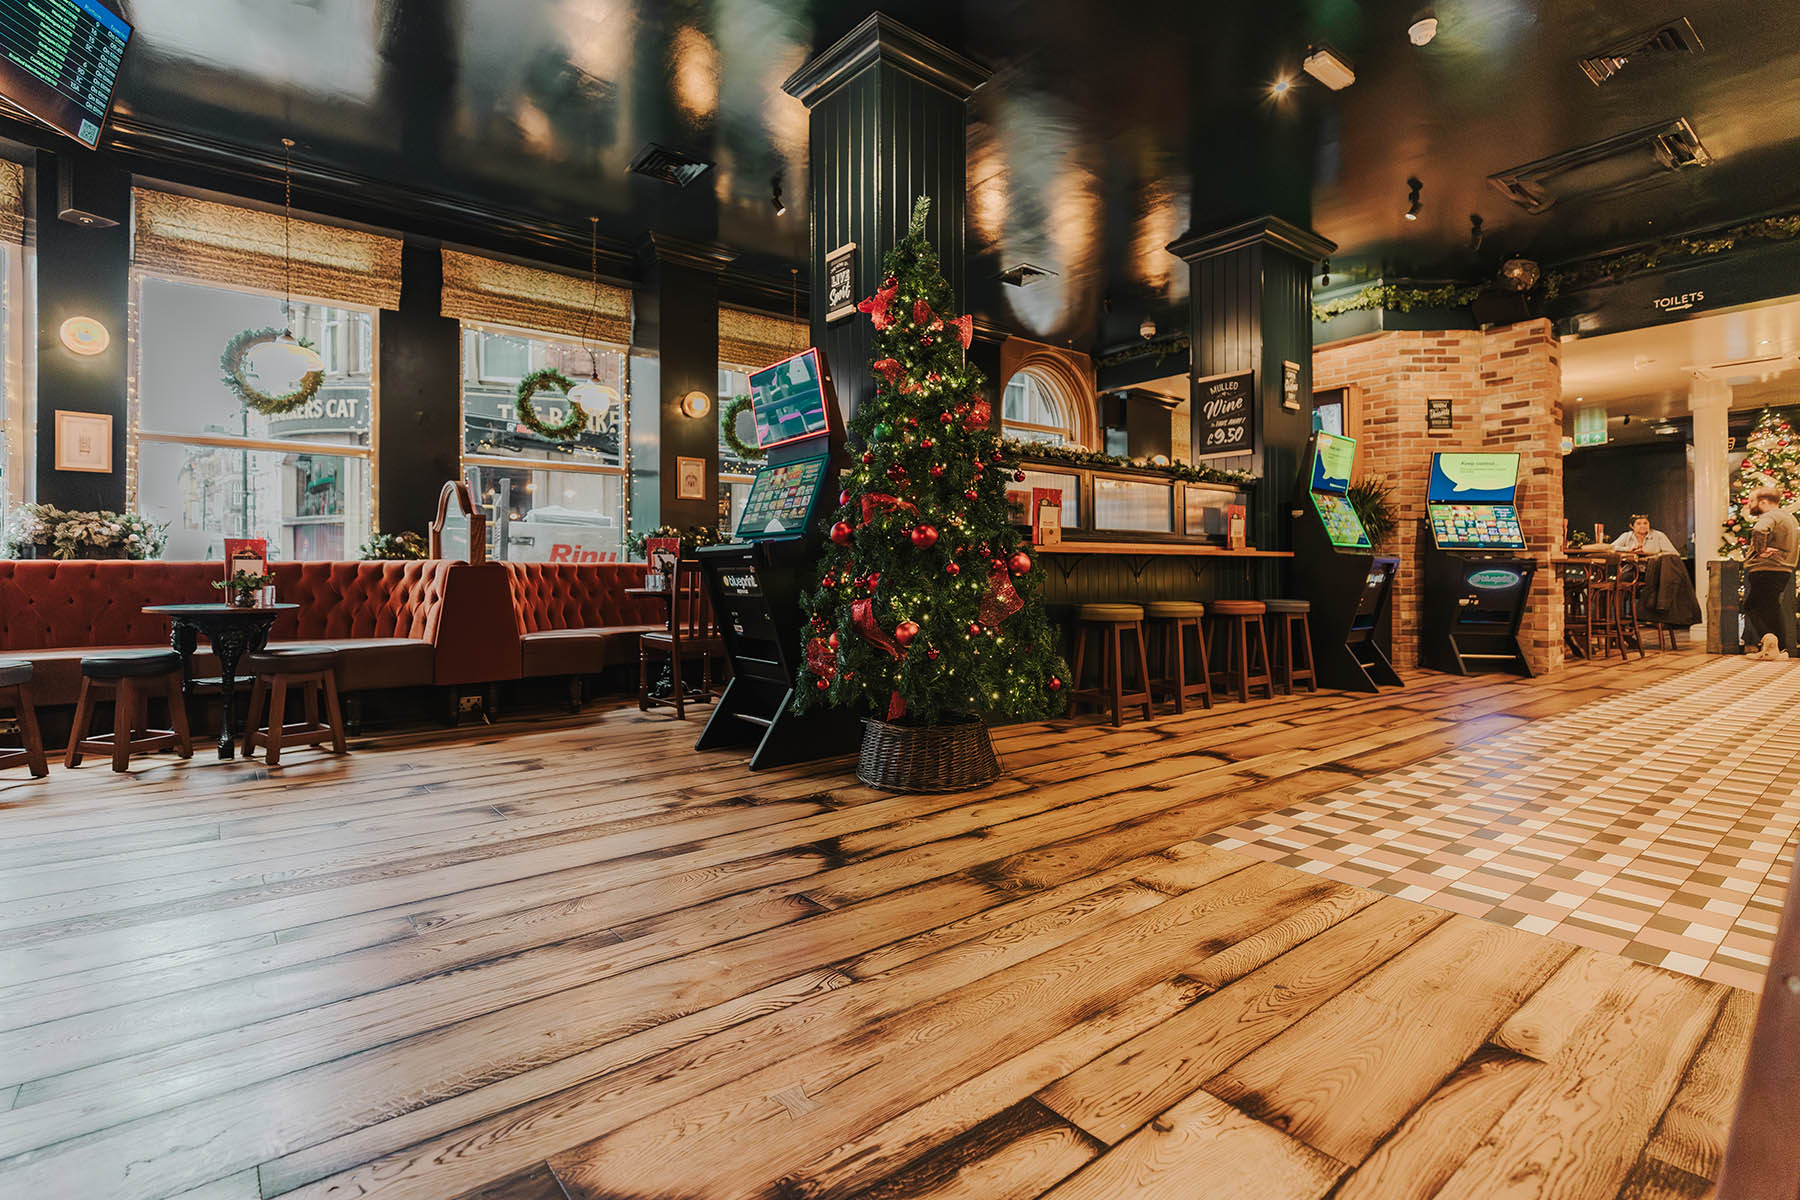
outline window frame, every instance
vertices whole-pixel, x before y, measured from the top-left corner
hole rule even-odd
[[[1070,416],[1054,390],[1026,367],[1013,374],[1002,387],[1000,398],[1002,432],[1019,440],[1059,446],[1079,445],[1070,426]],[[1005,415],[1006,395],[1016,381],[1023,381],[1026,391],[1025,406],[1028,418],[1032,415],[1033,400],[1060,420],[1062,424],[1046,424],[1028,419],[1014,421]],[[1044,437],[1030,435],[1052,435],[1054,442]]]
[[[0,242],[0,349],[4,355],[0,377],[0,452],[3,456],[4,478],[0,480],[0,529],[4,528],[13,508],[28,501],[30,479],[35,449],[35,412],[27,393],[28,355],[32,350],[25,337],[27,248],[17,243]]]

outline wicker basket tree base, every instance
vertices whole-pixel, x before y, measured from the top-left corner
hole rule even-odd
[[[991,741],[986,723],[970,716],[931,726],[912,727],[873,719],[866,719],[857,773],[860,780],[873,787],[895,792],[944,793],[975,789],[1002,776],[1004,772]]]

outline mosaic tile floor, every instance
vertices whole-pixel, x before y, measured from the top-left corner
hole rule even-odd
[[[1721,659],[1651,687],[1545,719],[1207,836],[1201,841],[1340,880],[1726,984],[1760,991],[1788,882],[1800,812],[1800,666]]]

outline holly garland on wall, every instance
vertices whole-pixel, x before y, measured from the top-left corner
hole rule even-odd
[[[850,430],[862,448],[845,471],[817,586],[803,601],[809,622],[798,706],[847,705],[923,727],[967,715],[994,722],[1042,719],[1062,709],[1067,676],[1041,597],[1041,572],[1012,528],[1005,484],[1011,479],[990,403],[980,397],[983,375],[966,361],[973,320],[948,316],[953,297],[924,231],[930,201],[918,200],[906,235],[885,258],[881,290],[858,306],[874,322],[876,392],[853,417]]]
[[[1745,508],[1752,490],[1766,486],[1777,488],[1782,492],[1782,508],[1800,516],[1800,441],[1785,418],[1771,410],[1765,410],[1747,441],[1748,454],[1735,476],[1732,485],[1732,505],[1726,521],[1720,556],[1731,561],[1743,561],[1747,554],[1756,519],[1748,515]]]
[[[250,355],[257,347],[274,342],[285,330],[268,327],[240,332],[227,342],[221,357],[224,384],[247,408],[265,415],[278,416],[296,411],[315,398],[325,377],[322,371],[307,372],[292,391],[277,396],[263,392],[253,382],[249,362]],[[312,349],[312,343],[304,339],[297,339],[300,346]]]
[[[563,421],[553,425],[543,420],[536,411],[534,400],[537,394],[549,388],[559,389],[566,398],[575,386],[569,378],[555,368],[544,368],[528,374],[521,379],[514,395],[519,422],[540,436],[554,441],[569,441],[579,436],[586,428],[588,415],[580,404],[572,398],[568,400],[569,409]]]

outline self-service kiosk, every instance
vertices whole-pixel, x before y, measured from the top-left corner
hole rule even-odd
[[[1403,683],[1390,662],[1391,636],[1386,618],[1399,559],[1375,556],[1363,523],[1347,496],[1355,451],[1355,440],[1320,430],[1314,434],[1303,460],[1294,503],[1294,578],[1299,595],[1310,601],[1315,675],[1320,687],[1374,693],[1382,685],[1399,686]]]
[[[1452,673],[1505,672],[1529,677],[1532,673],[1518,638],[1537,565],[1523,554],[1526,544],[1515,502],[1520,456],[1516,453],[1441,453],[1433,455],[1427,493],[1427,513],[1433,541],[1426,551],[1420,655],[1424,666]]]
[[[845,436],[823,351],[813,348],[749,376],[757,441],[767,454],[767,464],[755,476],[732,543],[696,550],[733,675],[697,743],[697,749],[753,746],[749,767],[755,770],[841,754],[856,747],[861,732],[855,713],[834,710],[797,714],[792,705],[802,661],[802,592],[818,559],[821,541],[813,520],[822,496],[835,495]]]

